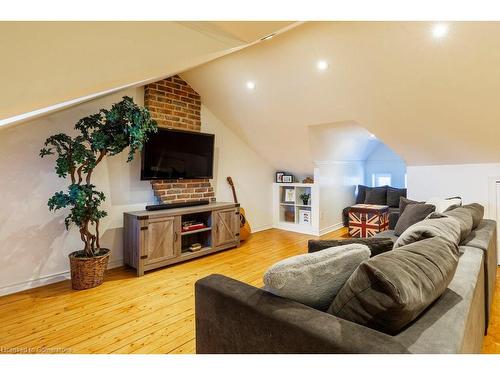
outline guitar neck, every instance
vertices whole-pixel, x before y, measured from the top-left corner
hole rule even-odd
[[[235,187],[232,185],[231,185],[233,197],[235,203],[238,203],[237,195],[236,194]]]

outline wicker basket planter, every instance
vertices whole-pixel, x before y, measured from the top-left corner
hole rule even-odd
[[[83,251],[77,251],[69,254],[71,274],[72,288],[76,290],[81,290],[93,288],[102,284],[109,259],[110,253],[110,249],[100,249],[100,255],[91,258],[82,256]]]

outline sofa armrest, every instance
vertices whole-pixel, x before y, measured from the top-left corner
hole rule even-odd
[[[388,214],[389,226],[389,230],[394,230],[395,227],[399,219],[400,214],[398,213],[400,212],[392,212]]]
[[[249,285],[221,275],[211,275],[197,281],[195,285],[196,329],[196,353],[375,353],[407,353],[405,347],[395,341],[393,337],[339,318],[287,299],[279,297]]]

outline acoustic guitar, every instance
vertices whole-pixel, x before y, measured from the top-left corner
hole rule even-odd
[[[243,208],[239,207],[240,227],[240,240],[243,241],[247,239],[251,234],[251,229],[249,224],[245,216],[245,212]],[[231,187],[233,195],[234,201],[235,203],[239,203],[238,202],[235,189],[234,184],[231,177],[227,177],[227,181]]]

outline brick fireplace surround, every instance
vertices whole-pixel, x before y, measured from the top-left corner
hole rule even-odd
[[[190,131],[201,131],[201,96],[196,92],[179,76],[175,75],[154,83],[149,84],[145,86],[144,99],[144,105],[150,112],[153,119],[157,121],[159,127],[178,129]],[[152,181],[152,187],[157,198],[163,203],[173,203],[193,201],[197,201],[207,199],[214,201],[215,197],[213,189],[208,179],[192,179],[188,180],[166,180]]]

